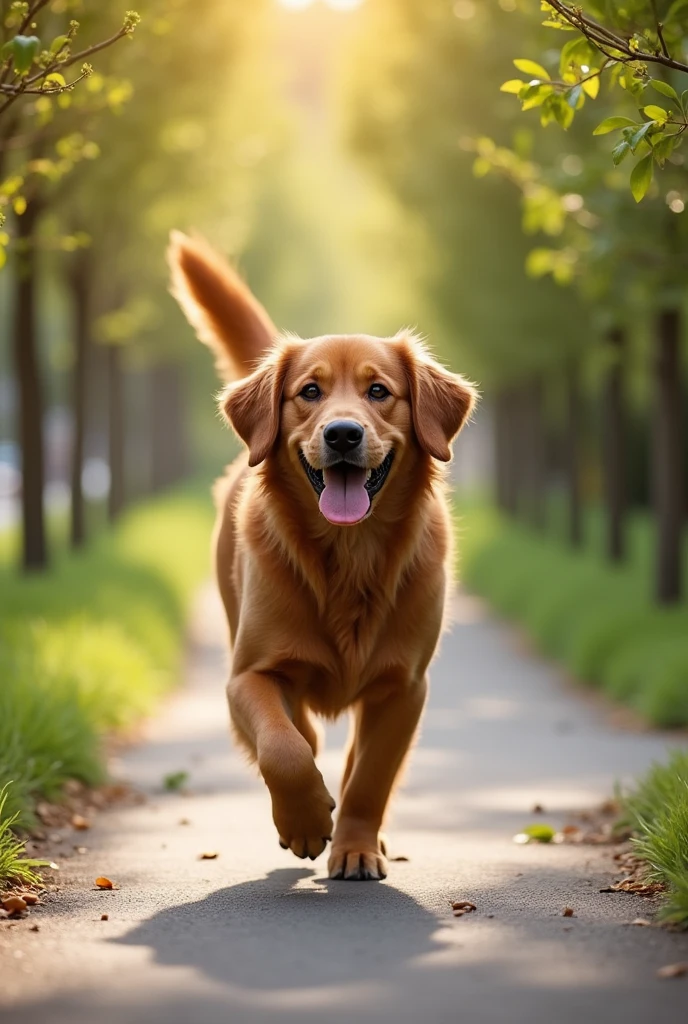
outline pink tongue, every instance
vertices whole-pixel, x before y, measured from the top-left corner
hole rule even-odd
[[[325,488],[320,496],[319,505],[321,512],[331,523],[341,525],[358,523],[366,514],[370,506],[370,498],[365,488],[366,470],[349,467],[345,472],[340,469],[323,469]]]

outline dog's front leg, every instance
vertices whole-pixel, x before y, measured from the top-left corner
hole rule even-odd
[[[335,803],[326,788],[321,774],[315,764],[312,747],[291,721],[280,684],[268,674],[248,671],[231,679],[227,688],[231,717],[238,737],[254,756],[271,795],[273,816],[281,845],[292,850],[298,857],[315,859],[324,849],[332,834],[332,813]]]
[[[356,710],[356,729],[348,759],[340,814],[334,835],[328,869],[331,878],[353,880],[381,879],[387,876],[387,865],[379,835],[390,793],[416,731],[427,693],[427,681],[423,679],[418,682],[401,685],[383,699],[363,700]]]

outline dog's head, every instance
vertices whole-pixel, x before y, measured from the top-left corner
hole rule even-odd
[[[410,333],[401,333],[390,340],[365,336],[328,336],[307,341],[291,337],[263,339],[267,354],[251,374],[227,386],[220,398],[221,409],[249,450],[249,465],[256,466],[271,458],[278,461],[282,472],[292,473],[331,524],[353,525],[367,518],[377,502],[383,502],[389,482],[415,459],[450,460],[450,444],[470,414],[476,399],[475,388],[460,376],[451,373],[430,358],[420,341]],[[218,296],[216,309],[198,308],[199,298],[188,299],[194,290],[192,261],[187,260],[180,289],[180,261],[172,264],[176,272],[176,292],[192,323],[204,322],[204,339],[236,365],[236,353],[246,351],[247,340],[214,328],[214,337],[209,339],[207,324],[220,324],[228,306],[242,301],[243,292],[231,281],[231,301],[219,274],[212,289],[204,288],[203,295]],[[233,312],[233,325],[247,321],[244,309],[241,317]],[[202,267],[207,285],[208,265]],[[227,267],[220,268],[226,280]]]
[[[476,397],[472,386],[431,360],[413,335],[401,335],[389,340],[362,336],[330,336],[307,341],[284,339],[251,376],[227,388],[221,399],[222,410],[248,447],[250,465],[259,465],[278,447],[289,456],[291,467],[315,493],[323,516],[336,525],[352,525],[368,517],[376,500],[382,501],[388,479],[401,469],[413,450],[444,462],[450,459],[450,444],[469,415]]]

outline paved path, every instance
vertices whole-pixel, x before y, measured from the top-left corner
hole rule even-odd
[[[224,631],[216,600],[208,592],[199,606],[188,688],[172,701],[151,730],[150,740],[123,758],[123,773],[151,795],[146,805],[103,814],[86,839],[90,852],[62,862],[63,893],[45,908],[0,937],[0,1018],[28,1024],[242,1024],[370,1021],[487,1024],[533,1021],[684,1024],[688,1017],[688,980],[657,981],[656,968],[688,957],[688,937],[624,924],[649,910],[641,898],[597,892],[611,878],[609,852],[589,847],[515,845],[510,837],[531,821],[534,802],[545,805],[547,821],[562,825],[568,810],[593,805],[608,795],[615,779],[639,772],[666,750],[662,737],[617,731],[594,703],[566,690],[551,668],[523,653],[516,638],[465,597],[432,674],[432,696],[419,743],[391,822],[392,853],[410,858],[393,864],[385,884],[331,882],[325,877],[324,858],[308,867],[278,848],[265,792],[229,747],[223,693]],[[322,762],[327,782],[336,788],[345,729],[337,726]],[[162,776],[180,768],[190,772],[193,795],[160,795]],[[454,920],[448,904],[459,897],[475,901],[478,913]],[[121,888],[111,894],[92,891],[93,879],[101,873],[117,881]],[[196,859],[204,849],[220,852],[213,862]],[[572,920],[560,916],[566,904],[576,909]]]

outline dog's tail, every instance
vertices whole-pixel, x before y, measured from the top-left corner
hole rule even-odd
[[[208,345],[214,353],[217,372],[225,383],[248,376],[279,334],[269,316],[229,264],[202,238],[191,238],[178,231],[172,231],[167,254],[171,275],[171,290],[201,341]]]

